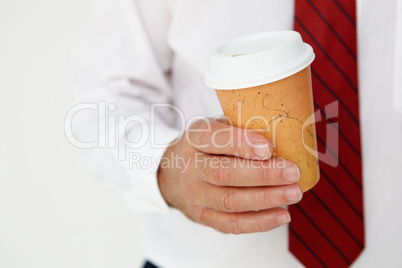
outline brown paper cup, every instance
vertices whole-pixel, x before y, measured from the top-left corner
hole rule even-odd
[[[299,184],[304,192],[312,188],[319,180],[319,168],[317,156],[317,149],[316,134],[314,120],[314,111],[311,80],[310,66],[286,78],[270,83],[258,86],[240,89],[226,90],[215,89],[217,94],[225,116],[229,117],[236,127],[252,129],[259,132],[271,140],[274,149],[273,156],[277,158],[284,158],[297,164],[300,168],[301,176]]]

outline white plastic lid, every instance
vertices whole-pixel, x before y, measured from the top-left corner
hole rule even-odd
[[[277,81],[292,75],[302,70],[311,64],[315,57],[311,46],[303,42],[300,33],[293,31],[279,31],[256,34],[237,39],[230,42],[219,47],[210,53],[210,64],[208,69],[205,74],[205,82],[207,86],[216,89],[237,89],[257,86]]]

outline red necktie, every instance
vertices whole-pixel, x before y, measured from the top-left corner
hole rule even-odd
[[[289,207],[292,218],[289,228],[289,249],[297,259],[307,267],[349,267],[359,255],[364,247],[364,235],[361,154],[359,118],[357,68],[356,27],[356,5],[354,0],[296,0],[295,30],[300,32],[305,42],[309,43],[314,49],[316,58],[312,65],[312,78],[315,107],[321,117],[321,121],[316,123],[318,148],[320,152],[320,166],[321,173],[320,180],[316,187],[306,193],[300,203]]]

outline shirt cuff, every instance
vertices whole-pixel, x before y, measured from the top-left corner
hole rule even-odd
[[[121,195],[130,211],[139,212],[169,213],[171,209],[162,196],[158,183],[157,172],[162,158],[166,150],[170,143],[179,137],[180,131],[172,128],[164,127],[158,127],[155,131],[155,144],[150,143],[138,149],[130,149],[126,155],[127,159],[123,162],[128,175],[130,186],[126,191],[121,191]]]

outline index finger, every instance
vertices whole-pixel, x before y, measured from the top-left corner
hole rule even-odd
[[[271,157],[272,153],[272,145],[269,139],[261,134],[253,130],[240,128],[210,119],[207,120],[199,120],[192,125],[186,133],[187,140],[193,147],[202,152],[210,154],[227,155],[236,156],[244,158],[267,159]]]

